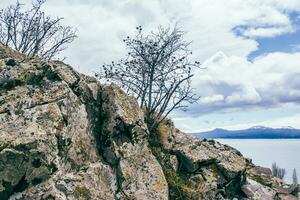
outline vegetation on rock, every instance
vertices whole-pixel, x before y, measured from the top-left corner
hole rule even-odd
[[[102,80],[106,80],[115,83],[124,89],[128,94],[136,97],[139,102],[140,107],[145,110],[145,116],[148,127],[151,131],[175,109],[185,109],[188,103],[195,103],[199,98],[193,91],[191,84],[191,79],[193,76],[193,69],[201,64],[197,61],[191,62],[189,57],[192,53],[189,49],[190,42],[184,41],[184,32],[177,27],[173,28],[175,29],[159,27],[157,31],[147,35],[144,34],[143,29],[139,26],[137,29],[137,34],[133,37],[127,37],[124,42],[128,50],[128,54],[127,58],[121,60],[110,64],[103,65],[101,71],[95,75]]]

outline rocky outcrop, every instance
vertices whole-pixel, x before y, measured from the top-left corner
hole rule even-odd
[[[235,197],[240,197],[244,195],[241,190],[242,185],[244,185],[246,180],[246,174],[247,160],[236,150],[226,145],[223,145],[216,141],[212,140],[199,140],[181,132],[173,126],[172,122],[169,120],[159,126],[158,131],[160,134],[166,134],[168,137],[163,136],[164,140],[158,139],[162,145],[156,148],[154,152],[162,163],[168,181],[171,196],[176,199],[176,196],[183,195],[185,199],[222,199],[227,198],[231,199]],[[175,167],[171,167],[171,163],[177,163]],[[173,161],[175,156],[176,162]],[[178,186],[177,182],[181,183]]]
[[[225,199],[240,198],[249,199],[272,198],[296,198],[299,187],[287,185],[275,179],[265,170],[261,170],[252,164],[235,149],[212,140],[198,140],[181,132],[174,127],[171,121],[167,120],[154,132],[150,134],[144,121],[144,114],[133,97],[129,97],[115,85],[102,85],[94,78],[83,75],[75,71],[69,66],[60,62],[45,62],[35,58],[29,58],[0,45],[0,199],[17,199],[21,200],[34,199],[181,199]],[[155,135],[159,139],[152,139]]]
[[[157,140],[161,145],[158,147],[152,147],[154,153],[162,164],[169,187],[169,192],[171,199],[179,199],[176,197],[181,196],[185,199],[278,199],[300,199],[300,189],[299,185],[294,185],[286,184],[283,180],[273,177],[270,169],[256,166],[248,159],[243,157],[241,153],[230,146],[221,144],[214,140],[200,140],[184,133],[174,127],[173,123],[169,120],[165,120],[158,128]]]
[[[117,199],[168,199],[168,187],[161,166],[151,152],[148,146],[148,132],[144,120],[143,112],[139,108],[135,99],[128,97],[125,93],[112,84],[111,86],[104,86],[102,92],[102,111],[101,109],[102,117],[100,139],[102,144],[100,150],[102,153],[104,160],[108,162],[111,166],[115,166],[118,182],[118,188]]]
[[[124,92],[115,86],[102,86],[93,78],[85,76],[74,71],[71,67],[59,62],[48,63],[35,59],[25,58],[21,55],[1,46],[0,77],[0,88],[1,92],[0,101],[0,199],[62,199],[168,199],[168,187],[160,165],[148,147],[147,138],[148,133],[143,118],[143,113],[138,108],[135,100],[126,96]]]

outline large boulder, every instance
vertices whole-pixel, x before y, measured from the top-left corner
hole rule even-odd
[[[158,133],[162,147],[163,156],[158,156],[163,159],[166,173],[171,170],[174,173],[181,174],[181,176],[189,178],[185,181],[181,181],[182,185],[182,190],[185,191],[188,187],[190,194],[185,198],[194,199],[203,199],[224,198],[233,198],[241,195],[241,186],[245,183],[247,162],[240,152],[233,148],[213,140],[200,140],[184,133],[174,127],[173,123],[169,120],[165,120],[158,128]],[[168,182],[173,182],[173,176],[167,176]],[[169,163],[175,163],[178,162],[175,166],[179,166],[177,167],[168,168],[167,166],[173,166]],[[176,182],[169,190],[177,190]],[[174,162],[174,155],[177,161]],[[175,191],[174,196],[178,195]]]

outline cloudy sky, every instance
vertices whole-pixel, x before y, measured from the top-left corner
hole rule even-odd
[[[82,73],[92,74],[104,63],[119,59],[126,53],[122,41],[126,35],[132,34],[136,26],[141,25],[147,30],[153,29],[160,25],[174,24],[176,21],[187,32],[186,39],[193,41],[191,48],[204,69],[196,71],[193,81],[193,85],[197,93],[202,96],[199,104],[191,106],[188,112],[179,112],[173,113],[172,117],[178,127],[184,131],[193,132],[218,128],[238,129],[258,125],[275,127],[288,126],[300,128],[300,0],[160,0],[48,0],[43,8],[51,15],[64,17],[64,23],[78,28],[79,37],[64,54],[67,58],[66,62],[72,65]],[[1,0],[1,7],[7,6],[13,0]],[[29,4],[32,0],[20,0],[20,2]]]

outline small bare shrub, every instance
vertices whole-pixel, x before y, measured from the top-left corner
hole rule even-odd
[[[272,165],[272,172],[273,176],[277,177],[281,179],[283,179],[286,173],[286,170],[284,168],[280,168],[276,163],[275,161]]]
[[[293,184],[298,184],[298,181],[296,169],[294,168],[292,177],[293,181]]]

